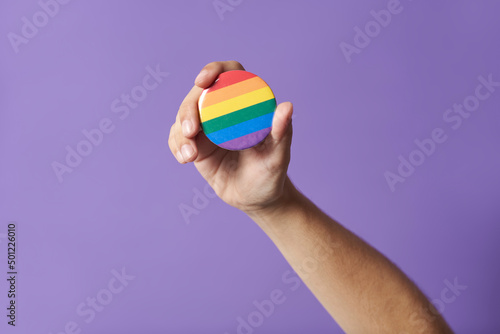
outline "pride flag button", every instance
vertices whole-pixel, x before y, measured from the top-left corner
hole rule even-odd
[[[235,70],[221,73],[213,85],[203,91],[198,101],[199,105],[200,119],[203,131],[212,142],[220,147],[230,150],[243,150],[254,146],[264,140],[271,130],[273,116],[276,108],[276,102],[275,97],[269,86],[258,76],[246,71]]]

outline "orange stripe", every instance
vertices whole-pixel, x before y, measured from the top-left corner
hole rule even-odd
[[[242,95],[267,86],[267,85],[262,79],[258,77],[254,77],[231,85],[206,94],[202,103],[202,107],[205,108],[211,105]]]
[[[218,76],[218,80],[210,87],[210,91],[214,91],[245,80],[257,76],[254,74],[246,71],[238,70],[223,72]]]

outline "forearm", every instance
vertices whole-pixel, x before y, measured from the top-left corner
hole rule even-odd
[[[296,189],[287,178],[283,199],[279,204],[267,209],[248,214],[266,233],[317,298],[345,331],[357,333],[390,332],[416,332],[423,327],[427,333],[435,333],[451,332],[441,317],[427,318],[423,317],[414,323],[412,328],[412,315],[419,314],[429,306],[427,299],[409,279],[394,265],[376,250],[326,215]],[[421,321],[427,322],[424,327]]]

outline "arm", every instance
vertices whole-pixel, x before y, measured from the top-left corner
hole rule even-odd
[[[426,314],[430,304],[426,298],[412,282],[393,264],[381,254],[325,214],[296,189],[287,176],[292,136],[291,118],[293,110],[292,103],[281,103],[276,109],[271,132],[264,142],[253,148],[239,152],[223,150],[211,143],[201,131],[197,106],[198,99],[203,89],[211,85],[219,73],[230,70],[244,69],[238,62],[210,62],[199,74],[192,89],[181,104],[176,120],[170,131],[169,147],[180,164],[193,162],[200,173],[209,183],[221,199],[244,212],[255,221],[270,238],[320,302],[345,331],[356,333],[394,332],[399,333],[425,332],[430,333],[451,333],[442,316]]]
[[[273,206],[247,213],[262,229],[276,245],[286,259],[325,308],[347,333],[452,333],[442,317],[431,313],[429,301],[411,281],[391,262],[376,250],[325,214],[295,188],[288,178],[284,186],[285,190],[281,199]]]

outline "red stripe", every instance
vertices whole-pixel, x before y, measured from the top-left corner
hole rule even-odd
[[[219,80],[213,84],[210,88],[209,92],[211,92],[220,89],[251,78],[255,77],[256,75],[246,71],[237,70],[233,71],[230,71],[222,73],[218,76]]]

